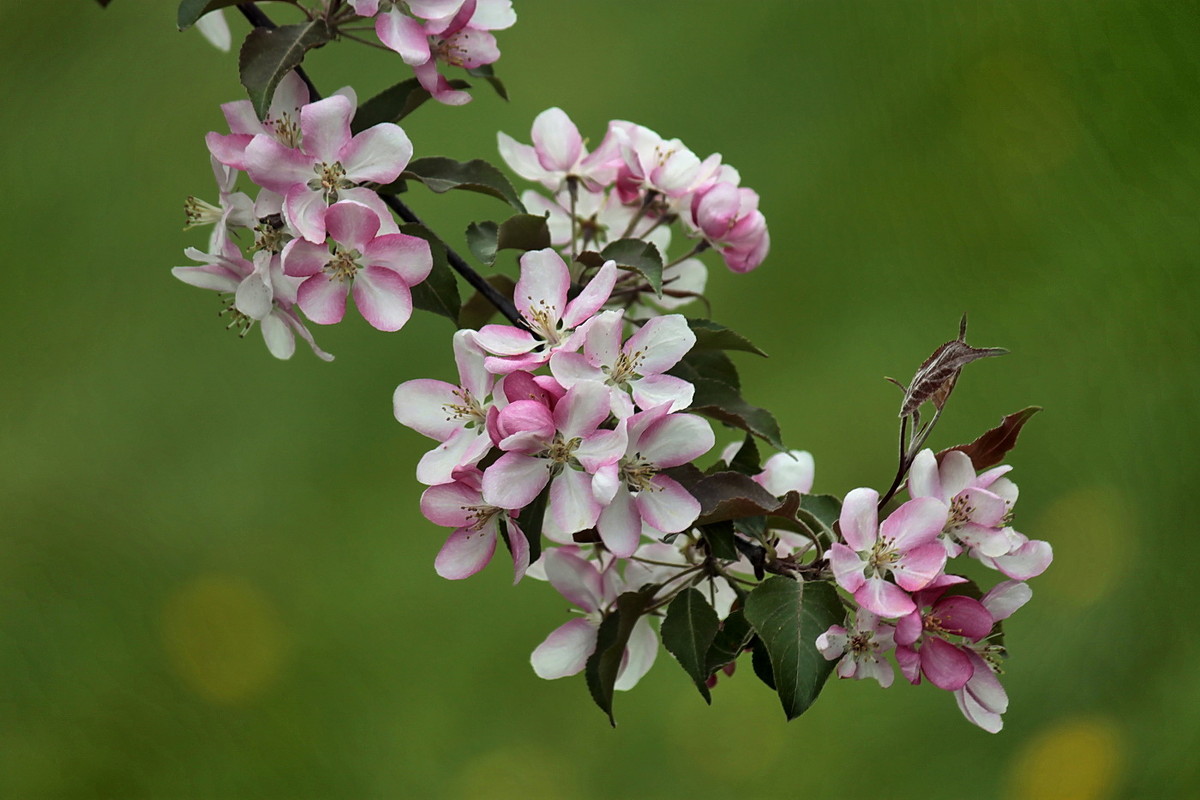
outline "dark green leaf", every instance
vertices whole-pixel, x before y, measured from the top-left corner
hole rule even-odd
[[[494,222],[488,221],[470,223],[465,234],[468,246],[473,255],[481,262],[488,266],[494,265],[498,247],[498,238],[499,226]]]
[[[752,667],[757,677],[773,691],[777,690],[770,659],[766,646],[758,636],[753,636],[750,643],[752,651]]]
[[[497,249],[513,249],[525,251],[537,250],[549,247],[551,243],[547,217],[529,214],[516,214],[500,224],[497,234]]]
[[[589,689],[595,702],[608,715],[611,725],[616,725],[612,710],[614,687],[627,644],[635,624],[645,610],[651,596],[640,592],[627,592],[618,597],[616,607],[612,612],[606,615],[598,630],[596,648],[586,662],[585,675]],[[531,553],[531,563],[535,559]]]
[[[529,563],[533,564],[541,555],[541,538],[544,518],[550,494],[550,484],[549,482],[533,501],[523,509],[517,518],[520,529],[524,532],[529,544]]]
[[[780,576],[772,576],[751,591],[746,601],[745,615],[766,647],[776,688],[787,718],[792,720],[807,710],[816,699],[836,662],[825,659],[815,646],[816,639],[832,625],[841,623],[844,619],[844,610],[831,583],[813,581],[802,583]]]
[[[981,471],[1000,464],[1008,452],[1012,450],[1025,423],[1042,408],[1035,405],[1004,417],[999,426],[988,431],[969,444],[956,446],[938,453],[939,462],[946,453],[956,450],[964,452],[969,456],[976,471]]]
[[[331,33],[322,18],[299,24],[287,25],[272,29],[254,28],[243,43],[239,57],[240,80],[248,93],[256,113],[261,120],[268,112],[273,95],[280,80],[290,71],[299,66],[308,50],[325,45],[331,38]]]
[[[495,76],[492,64],[488,64],[466,70],[468,74],[474,77],[479,77],[484,79],[491,85],[494,90],[503,100],[508,101],[509,99],[505,85],[499,78]]]
[[[439,314],[448,318],[457,325],[461,303],[456,278],[447,261],[445,245],[431,232],[420,224],[406,224],[400,228],[404,234],[420,237],[429,243],[434,266],[426,280],[412,288],[412,300],[415,308]]]
[[[740,391],[740,379],[736,368],[729,356],[724,351],[698,351],[693,348],[669,373],[693,383],[701,379],[710,379],[722,382]]]
[[[741,558],[735,543],[735,534],[733,524],[729,521],[722,521],[711,524],[698,526],[712,556],[718,559],[726,561],[735,561]]]
[[[428,157],[411,161],[401,177],[419,181],[437,194],[456,189],[476,192],[499,198],[523,214],[526,210],[508,179],[493,165],[481,159],[463,162],[444,157]]]
[[[397,123],[414,111],[432,96],[421,87],[416,78],[410,78],[396,84],[359,105],[351,124],[352,132],[356,134],[380,123]],[[450,86],[455,89],[469,89],[471,84],[461,80],[450,80]]]
[[[654,244],[638,239],[620,239],[609,244],[600,253],[602,259],[615,261],[618,267],[635,271],[642,275],[658,297],[662,297],[662,279],[663,263],[662,256]]]
[[[753,436],[747,433],[742,445],[729,464],[729,469],[750,476],[758,475],[762,470],[760,455]]]
[[[693,381],[695,392],[690,409],[726,424],[754,434],[763,439],[781,451],[785,450],[777,422],[772,414],[764,409],[751,405],[744,400],[736,389],[721,381],[708,378],[698,378]]]
[[[822,534],[830,544],[837,539],[832,530],[840,515],[841,503],[837,498],[831,495],[821,494],[819,495],[803,495],[800,499],[800,506],[797,512],[797,517],[809,527],[814,534]]]
[[[201,17],[210,12],[218,9],[235,5],[242,0],[181,0],[177,13],[177,25],[180,31],[187,29],[191,26]],[[100,0],[102,5],[107,5],[110,0]]]
[[[692,351],[713,350],[734,350],[753,353],[762,356],[768,355],[741,335],[732,330],[710,320],[704,319],[689,319],[688,324],[696,335],[697,339]]]
[[[660,631],[663,644],[692,678],[707,703],[711,704],[711,697],[706,682],[711,672],[707,667],[708,652],[721,625],[716,613],[700,591],[690,587],[676,596],[669,605]]]
[[[498,309],[484,296],[477,291],[463,304],[458,323],[460,328],[469,329],[479,329],[494,317]],[[494,274],[484,279],[502,295],[511,299],[516,282],[510,277],[502,274]]]
[[[749,642],[754,632],[740,610],[733,610],[722,623],[706,655],[705,670],[709,676],[719,669],[736,660]]]

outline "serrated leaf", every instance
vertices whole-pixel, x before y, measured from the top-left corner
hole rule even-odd
[[[461,304],[457,281],[454,274],[447,261],[445,246],[438,237],[422,225],[410,223],[400,227],[402,233],[424,239],[429,243],[433,264],[430,274],[425,281],[411,288],[413,307],[447,317],[457,325],[459,319]]]
[[[463,303],[458,322],[460,328],[477,330],[492,319],[498,311],[495,307],[484,295],[476,291]],[[511,299],[515,286],[515,281],[509,276],[502,274],[494,274],[484,279],[503,296]]]
[[[729,469],[750,476],[758,475],[762,471],[761,464],[761,457],[752,434],[747,433],[742,445],[728,465]]]
[[[493,266],[497,255],[499,226],[495,222],[489,221],[471,222],[466,231],[465,235],[469,250],[481,262],[488,266]]]
[[[260,119],[266,117],[278,82],[290,71],[300,66],[307,52],[330,41],[333,36],[323,19],[319,18],[308,22],[269,29],[259,27],[252,30],[243,43],[239,57],[239,66],[241,82],[246,89],[256,113]]]
[[[638,239],[621,239],[608,244],[599,254],[605,261],[614,260],[618,267],[639,272],[658,296],[662,297],[662,282],[663,260],[656,246],[652,243]]]
[[[410,114],[431,98],[429,92],[422,88],[416,78],[409,78],[394,85],[367,100],[359,106],[351,123],[352,133],[356,134],[380,123],[397,123]],[[466,89],[471,87],[468,82],[456,79],[448,82],[453,89]]]
[[[846,614],[831,583],[813,581],[802,583],[780,576],[772,576],[754,589],[747,597],[744,614],[767,649],[774,682],[787,718],[791,720],[799,716],[813,704],[836,663],[825,659],[815,645],[816,639],[832,625],[842,623]]]
[[[691,677],[707,703],[711,704],[711,696],[706,683],[711,671],[707,669],[707,659],[708,653],[720,626],[718,616],[703,594],[694,588],[689,588],[677,595],[669,605],[660,632],[663,644]]]
[[[551,246],[551,236],[546,216],[521,213],[508,218],[500,224],[497,234],[497,250],[512,249],[526,251],[543,249]]]
[[[692,381],[696,390],[689,410],[699,413],[726,424],[754,434],[781,451],[786,449],[781,440],[781,434],[774,416],[766,410],[747,403],[736,389],[723,382],[709,378],[698,378]]]
[[[724,351],[698,351],[693,349],[667,373],[693,383],[702,379],[717,380],[730,386],[735,390],[740,390],[740,378],[736,368],[729,356]]]
[[[522,213],[527,212],[511,183],[495,166],[481,159],[461,162],[445,157],[427,157],[411,161],[400,177],[410,180],[417,180],[436,193],[442,193],[456,189],[480,193],[500,199]]]
[[[629,639],[635,624],[645,610],[653,592],[648,595],[640,592],[626,592],[618,597],[615,610],[605,615],[598,629],[596,647],[586,664],[585,675],[589,689],[595,702],[608,716],[611,726],[616,725],[613,713],[613,697],[615,684]]]
[[[541,539],[543,524],[550,493],[550,483],[538,495],[533,502],[523,508],[517,518],[518,525],[527,538],[529,546],[529,563],[532,564],[537,561],[541,553]]]
[[[781,501],[748,476],[740,472],[722,471],[705,477],[693,487],[686,487],[701,504],[701,512],[696,524],[706,525],[718,522],[774,513],[780,507]]]
[[[689,326],[696,335],[696,343],[693,347],[693,351],[716,350],[733,350],[753,353],[764,357],[768,355],[742,335],[726,327],[707,319],[688,319]]]
[[[958,338],[943,344],[920,366],[906,389],[899,416],[903,418],[915,414],[923,403],[932,401],[937,409],[943,408],[949,397],[963,368],[975,360],[1008,354],[1008,350],[1001,348],[975,348],[965,343],[966,321],[965,313],[962,319]]]
[[[493,89],[503,100],[508,101],[509,97],[505,85],[495,74],[491,63],[477,67],[468,69],[467,73],[474,77],[479,77],[484,79],[491,85]]]
[[[753,631],[741,610],[733,610],[722,623],[706,655],[705,670],[709,677],[718,670],[737,659],[748,644],[753,635]]]
[[[939,462],[946,453],[957,450],[966,453],[970,458],[975,471],[981,471],[1000,464],[1004,458],[1013,448],[1025,423],[1043,408],[1031,406],[1013,414],[1005,416],[998,426],[986,432],[969,444],[952,447],[937,453]]]
[[[809,528],[813,534],[822,534],[830,544],[837,539],[833,531],[833,526],[839,519],[841,508],[841,502],[835,496],[824,494],[800,496],[800,504],[796,516]]]

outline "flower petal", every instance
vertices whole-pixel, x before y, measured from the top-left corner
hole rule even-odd
[[[496,531],[494,522],[481,530],[475,530],[472,526],[456,529],[446,541],[435,558],[435,570],[439,576],[452,580],[465,579],[481,571],[490,561],[496,549]]]
[[[878,514],[877,507],[879,499],[878,491],[868,488],[855,488],[845,496],[839,519],[842,536],[848,545],[856,551],[863,552],[871,549],[877,539]]]
[[[536,674],[543,679],[556,679],[577,674],[583,670],[588,659],[596,647],[597,629],[594,624],[585,619],[578,618],[565,623],[550,634],[531,654],[531,664]]]
[[[550,478],[548,461],[518,453],[507,453],[502,456],[483,473],[482,491],[485,502],[501,508],[513,510],[520,509],[532,502],[547,484]]]

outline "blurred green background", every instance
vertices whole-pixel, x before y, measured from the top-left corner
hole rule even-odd
[[[314,331],[336,362],[271,359],[256,332],[243,341],[221,329],[216,298],[175,281],[168,272],[207,231],[180,232],[185,196],[215,198],[203,134],[224,128],[217,104],[240,97],[234,58],[173,27],[174,1],[114,0],[112,7],[6,1],[0,7],[1,154],[12,184],[2,197],[9,281],[0,297],[0,790],[3,798],[600,798],[633,797],[1030,798],[1193,797],[1200,793],[1200,656],[1194,588],[1200,545],[1195,518],[1200,278],[1200,19],[1195,2],[646,2],[519,0],[519,25],[500,36],[509,105],[481,87],[467,108],[424,107],[406,126],[419,154],[496,159],[495,130],[526,140],[535,113],[559,104],[595,143],[612,117],[639,121],[704,153],[719,151],[761,195],[774,243],[768,263],[747,277],[712,268],[714,315],[769,350],[770,360],[740,359],[749,398],[777,412],[788,443],[816,454],[818,492],[885,485],[891,476],[898,394],[881,376],[904,378],[971,313],[970,342],[1013,352],[968,368],[933,446],[963,442],[1024,405],[1043,404],[1014,454],[1019,530],[1054,543],[1057,559],[1009,627],[1006,730],[992,737],[962,721],[951,696],[932,688],[833,681],[811,712],[790,724],[747,666],[719,686],[708,709],[667,653],[634,692],[617,697],[618,730],[610,730],[579,678],[543,683],[528,668],[528,652],[565,618],[565,602],[538,582],[512,588],[502,565],[460,584],[438,580],[431,564],[445,534],[419,517],[413,468],[428,442],[392,420],[391,389],[410,377],[451,377],[449,324],[423,314],[396,336],[375,332],[353,313],[341,327]],[[352,81],[363,98],[406,76],[397,58],[344,44],[312,54],[308,67],[325,91]],[[436,197],[415,186],[411,204],[456,245],[468,221],[505,214],[487,197]]]

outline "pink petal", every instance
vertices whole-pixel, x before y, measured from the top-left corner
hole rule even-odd
[[[763,466],[763,472],[754,479],[774,496],[781,497],[791,491],[796,491],[802,494],[810,493],[814,481],[815,463],[812,454],[806,451],[793,450],[786,453],[777,453],[768,458]]]
[[[1031,599],[1032,591],[1026,583],[1012,580],[1008,580],[996,585],[983,596],[981,602],[995,620],[999,621],[1008,618]]]
[[[851,491],[845,496],[839,518],[842,537],[855,551],[864,552],[871,549],[877,539],[878,512],[877,507],[879,496],[875,490],[868,488],[858,488]]]
[[[894,635],[894,642],[898,645],[907,647],[920,639],[924,631],[924,627],[919,611],[915,610],[913,612],[900,618],[896,624]]]
[[[920,684],[921,680],[921,675],[920,656],[913,648],[906,646],[899,646],[895,652],[895,656],[902,673],[909,682],[914,685]]]
[[[202,266],[187,266],[173,267],[171,271],[173,276],[188,284],[199,288],[223,292],[235,292],[243,278],[226,267],[218,265],[204,265]]]
[[[922,671],[935,686],[950,691],[954,691],[964,686],[973,674],[974,668],[968,656],[961,649],[938,637],[931,637],[924,642],[919,651]]]
[[[502,356],[510,356],[524,354],[537,346],[538,342],[526,331],[513,326],[493,324],[485,326],[475,333],[474,340],[486,352]]]
[[[509,167],[518,175],[527,180],[540,182],[546,179],[546,173],[540,165],[535,151],[532,146],[519,143],[511,137],[503,133],[497,133],[497,140],[499,152]]]
[[[540,164],[545,170],[566,172],[572,169],[582,154],[582,139],[576,127],[565,112],[555,106],[540,113],[533,122],[532,131],[533,144]]]
[[[588,473],[565,466],[562,471],[553,481],[551,485],[549,511],[552,515],[555,523],[564,533],[572,533],[594,527],[602,509],[591,493],[591,477]]]
[[[264,341],[269,351],[274,357],[284,360],[290,359],[295,349],[295,339],[291,329],[285,317],[278,313],[272,313],[262,320],[260,324]]]
[[[460,376],[461,386],[482,402],[492,390],[493,378],[484,367],[482,349],[476,344],[473,330],[458,330],[453,337],[453,349],[455,361]]]
[[[534,500],[550,480],[549,461],[517,453],[506,453],[484,472],[482,489],[485,502],[501,508],[514,510],[523,508]]]
[[[693,414],[669,414],[648,427],[637,441],[636,448],[648,462],[660,468],[667,468],[682,465],[708,452],[715,444],[715,437],[708,422]]]
[[[467,28],[444,39],[444,51],[450,54],[444,60],[451,65],[467,69],[473,69],[499,60],[500,54],[495,36],[483,30]]]
[[[284,215],[287,221],[304,239],[317,244],[324,244],[326,240],[325,219],[327,208],[321,193],[311,190],[304,185],[296,184],[289,189],[285,197],[284,208]]]
[[[340,201],[328,207],[325,220],[327,234],[346,248],[362,252],[375,237],[380,227],[380,220],[373,210],[352,201]]]
[[[947,501],[953,496],[943,494],[936,458],[931,449],[923,449],[915,457],[908,476],[908,491],[911,498],[924,497],[932,497]]]
[[[994,559],[980,558],[984,563],[997,569],[1009,578],[1021,581],[1028,580],[1041,574],[1048,568],[1053,559],[1052,547],[1048,542],[1037,540],[1030,540],[1011,553]]]
[[[946,561],[946,551],[940,542],[935,541],[902,553],[897,562],[892,565],[891,570],[897,584],[907,591],[916,591],[925,587],[941,573]]]
[[[248,99],[221,104],[221,109],[232,133],[252,136],[267,133],[266,129],[258,118],[252,104]]]
[[[384,185],[396,180],[408,164],[413,154],[413,147],[409,138],[400,126],[390,123],[380,123],[354,136],[341,153],[341,160],[345,169],[347,179],[356,182],[374,181]]]
[[[649,489],[639,492],[636,499],[638,509],[642,518],[655,528],[664,533],[676,533],[687,529],[694,523],[701,511],[701,503],[676,481],[664,475],[656,475],[651,481]]]
[[[575,384],[555,407],[553,416],[557,427],[566,438],[591,435],[608,417],[611,409],[610,392],[603,384],[588,381]]]
[[[631,336],[625,346],[625,351],[635,357],[640,375],[649,375],[662,373],[676,365],[683,356],[692,349],[696,341],[696,337],[683,316],[678,314],[672,314],[652,318],[639,330]]]
[[[388,268],[400,276],[408,286],[415,286],[427,278],[432,268],[432,258],[429,244],[425,239],[400,233],[378,236],[362,249],[363,263]]]
[[[864,569],[866,565],[856,552],[840,542],[834,542],[828,552],[828,561],[837,583],[844,589],[852,593],[857,591],[865,582]]]
[[[991,633],[994,623],[991,613],[981,602],[965,596],[951,596],[942,599],[934,605],[932,612],[940,623],[941,629],[949,633],[961,635],[972,641],[979,641]]]
[[[553,353],[549,362],[550,371],[558,381],[568,389],[581,381],[589,381],[602,382],[606,376],[599,367],[593,366],[583,354],[558,350]]]
[[[636,684],[649,670],[656,659],[658,648],[658,638],[650,624],[648,618],[644,616],[637,621],[632,632],[613,688],[622,692],[632,689]]]
[[[983,489],[969,487],[957,495],[956,499],[964,502],[967,508],[971,509],[970,516],[971,521],[979,525],[987,527],[1000,527],[1003,519],[1008,512],[1009,507],[1005,500],[992,492]]]
[[[399,385],[393,393],[393,409],[397,421],[428,437],[441,442],[463,428],[465,420],[453,409],[464,402],[460,388],[446,382],[432,379],[415,379]]]
[[[404,280],[395,272],[383,267],[369,266],[358,271],[353,283],[353,293],[356,306],[367,321],[378,330],[390,332],[400,330],[410,317],[413,309],[410,291]]]
[[[625,453],[628,441],[626,433],[620,426],[613,430],[604,429],[584,438],[584,440],[573,454],[586,471],[593,473],[606,465],[614,463]]]
[[[513,561],[514,576],[513,585],[519,583],[526,573],[530,565],[530,546],[525,534],[514,519],[509,518],[507,521],[508,541]]]
[[[514,303],[522,316],[536,327],[538,322],[552,327],[558,323],[565,307],[570,278],[567,266],[557,252],[550,248],[526,252],[520,259],[520,277],[514,290]]]
[[[390,49],[398,53],[406,64],[413,65],[422,64],[430,60],[431,56],[427,35],[422,25],[415,19],[404,14],[399,9],[393,8],[376,18],[375,30],[380,41]]]
[[[924,497],[908,501],[891,513],[880,525],[879,534],[880,538],[891,542],[894,548],[903,552],[932,542],[940,535],[947,521],[949,509],[940,499]]]
[[[494,522],[481,530],[465,527],[457,529],[446,541],[435,558],[435,569],[438,575],[446,579],[455,580],[465,579],[481,571],[490,561],[496,549],[496,531]]]
[[[543,679],[555,679],[577,674],[583,670],[596,645],[597,628],[587,619],[576,618],[555,629],[531,654],[531,664],[536,674]]]
[[[348,285],[340,280],[332,280],[323,274],[317,274],[308,278],[300,285],[297,296],[298,304],[310,320],[318,324],[335,324],[341,321],[344,316]]]
[[[471,97],[467,92],[453,89],[448,80],[437,71],[437,60],[432,58],[423,64],[413,66],[413,70],[421,86],[432,95],[434,99],[441,103],[454,106],[463,105],[471,101]]]
[[[302,150],[317,162],[332,164],[341,160],[342,151],[349,143],[351,139],[350,123],[355,111],[354,105],[344,96],[335,95],[304,106],[300,111],[300,125],[303,137],[302,142]]]
[[[638,407],[644,409],[652,408],[666,404],[672,412],[682,410],[690,406],[694,398],[694,385],[688,381],[671,375],[652,375],[630,382],[632,396]]]
[[[618,272],[615,261],[607,261],[575,299],[569,302],[562,314],[562,320],[565,327],[575,328],[592,316],[608,301],[618,276]]]
[[[271,136],[267,135],[257,135],[245,147],[244,155],[246,171],[255,184],[281,194],[286,194],[291,187],[298,185],[305,185],[314,175],[313,169],[314,163],[312,158],[299,150],[286,147]]]
[[[211,132],[206,135],[206,143],[213,158],[222,164],[240,170],[246,170],[245,151],[247,146],[252,141],[253,137],[247,134],[236,134],[224,135]]]
[[[456,482],[431,486],[424,491],[420,500],[420,508],[422,513],[428,520],[436,525],[454,528],[466,527],[475,521],[475,515],[470,509],[475,506],[482,505],[482,499],[478,490],[462,482]]]
[[[916,607],[909,595],[896,585],[877,577],[869,577],[854,593],[855,600],[862,607],[884,618],[897,618],[911,613]]]
[[[418,481],[427,485],[436,485],[450,482],[458,470],[465,466],[477,463],[490,448],[490,440],[479,432],[463,428],[452,434],[447,440],[428,452],[420,459],[416,471]]]
[[[542,560],[546,578],[557,591],[573,604],[588,613],[593,613],[600,609],[605,592],[602,577],[593,563],[580,557],[576,546],[572,545],[568,547],[549,548],[545,553]]]
[[[585,339],[584,352],[587,362],[595,368],[606,366],[610,367],[615,364],[621,352],[621,343],[624,324],[624,312],[620,310],[608,310],[596,315],[588,329]]]
[[[976,474],[970,457],[961,451],[953,450],[944,455],[939,465],[939,470],[942,487],[944,494],[942,499],[953,497],[974,483]]]
[[[622,485],[616,488],[613,498],[600,514],[597,524],[597,528],[604,544],[615,556],[626,559],[635,552],[640,544],[642,527],[641,518],[632,496],[626,487]]]
[[[326,265],[331,259],[330,250],[324,243],[318,244],[302,239],[293,239],[284,246],[281,259],[282,267],[284,274],[291,277],[308,277],[322,273]]]

